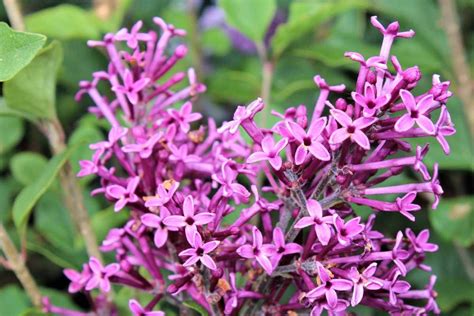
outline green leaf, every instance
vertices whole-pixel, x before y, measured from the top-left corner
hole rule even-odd
[[[21,140],[24,134],[24,125],[21,119],[16,117],[4,117],[0,116],[0,154],[4,154],[16,146]]]
[[[5,22],[0,22],[0,81],[5,81],[10,79],[18,73],[23,68],[31,62],[34,57],[45,43],[46,39],[45,35],[22,32],[13,31]]]
[[[49,37],[59,39],[97,39],[100,34],[97,26],[92,17],[91,13],[77,6],[68,4],[62,4],[36,12],[26,16],[25,19],[26,28],[30,31],[43,34]]]
[[[274,55],[278,57],[293,43],[298,40],[319,25],[340,14],[347,11],[358,8],[364,8],[368,6],[368,2],[364,0],[337,0],[333,1],[317,0],[305,0],[301,1],[296,1],[291,3],[288,22],[278,28],[275,36],[272,41],[272,47],[274,50]]]
[[[19,286],[15,285],[8,285],[0,288],[0,297],[1,315],[15,316],[20,315],[24,312],[24,310],[30,307],[29,299],[23,290]]]
[[[75,228],[72,223],[59,192],[54,192],[48,191],[39,200],[36,207],[35,218],[35,228],[47,241],[57,248],[63,250],[71,250],[74,246],[74,238]],[[54,217],[55,225],[51,225],[51,221]]]
[[[66,162],[74,148],[70,148],[62,153],[57,155],[51,159],[42,171],[40,176],[32,183],[23,189],[16,198],[13,205],[13,219],[16,226],[20,231],[22,233],[24,233],[28,219],[35,204],[51,185],[62,167]]]
[[[258,43],[263,41],[265,35],[277,8],[275,0],[220,0],[219,3],[226,15],[226,19],[229,24],[251,39]]]
[[[214,54],[218,56],[224,56],[230,51],[231,47],[231,43],[229,38],[222,29],[215,28],[211,28],[203,32],[201,41],[204,49],[210,51]]]
[[[24,186],[31,184],[34,180],[38,178],[47,163],[47,159],[43,155],[33,152],[20,152],[12,157],[10,161],[10,169],[14,178]]]
[[[202,316],[207,316],[209,315],[206,309],[202,306],[196,302],[191,300],[186,300],[188,301],[184,301],[183,304],[184,306],[188,307],[197,312]]]
[[[474,242],[474,196],[467,197],[463,197],[450,199],[441,199],[438,207],[436,210],[429,212],[429,218],[434,228],[440,236],[449,241],[454,241],[465,247],[471,246]]]
[[[22,70],[12,79],[4,83],[3,90],[5,101],[8,107],[14,110],[27,113],[37,118],[44,118],[51,119],[56,116],[55,105],[56,83],[57,72],[62,61],[63,52],[59,42],[54,41],[40,52],[31,63]]]

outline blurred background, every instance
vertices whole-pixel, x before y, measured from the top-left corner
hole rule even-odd
[[[138,20],[142,20],[146,28],[156,28],[152,21],[153,16],[159,16],[178,27],[188,31],[188,36],[183,39],[190,49],[189,54],[177,67],[181,70],[194,66],[200,80],[207,85],[207,93],[201,96],[194,109],[220,122],[231,117],[236,106],[248,103],[262,94],[269,94],[271,108],[282,113],[287,107],[303,104],[313,106],[318,94],[312,79],[315,74],[320,74],[331,84],[344,83],[350,91],[355,85],[357,64],[343,57],[344,51],[356,51],[366,56],[377,55],[382,36],[368,24],[370,15],[377,15],[384,24],[396,20],[400,21],[402,30],[415,29],[415,39],[397,41],[392,52],[404,67],[418,65],[424,75],[417,91],[425,91],[430,88],[432,74],[440,74],[442,79],[451,81],[454,95],[447,105],[458,133],[448,139],[451,146],[451,156],[445,156],[438,143],[434,140],[425,162],[430,169],[439,161],[441,181],[445,193],[437,211],[431,211],[429,197],[419,201],[425,209],[417,214],[416,224],[409,222],[397,214],[383,216],[378,222],[379,230],[393,233],[407,226],[418,231],[429,226],[433,240],[440,245],[440,251],[425,258],[438,278],[439,305],[444,315],[474,315],[474,225],[473,152],[474,106],[470,76],[474,69],[474,0],[396,0],[333,0],[279,1],[272,21],[266,32],[264,43],[259,45],[233,27],[230,19],[215,0],[103,0],[91,1],[21,0],[26,30],[44,34],[51,40],[60,40],[64,54],[57,82],[56,109],[70,144],[82,144],[70,158],[74,171],[78,172],[78,160],[91,158],[87,144],[103,140],[105,133],[104,124],[87,112],[89,99],[78,103],[73,100],[80,80],[89,80],[93,71],[106,69],[107,61],[101,52],[86,46],[87,39],[99,39],[107,32],[114,32],[122,26],[130,27]],[[27,243],[23,244],[28,255],[28,266],[45,294],[50,295],[55,304],[79,309],[87,307],[87,300],[80,295],[71,296],[67,294],[68,283],[61,270],[67,267],[78,269],[87,258],[82,239],[74,234],[75,229],[61,201],[61,186],[54,183],[39,201],[28,224]],[[11,215],[12,204],[19,191],[37,177],[51,156],[47,141],[34,125],[20,118],[0,116],[0,218],[14,240],[18,242]],[[90,177],[80,181],[87,207],[99,240],[103,239],[109,228],[123,224],[127,217],[126,212],[116,213],[99,197],[90,198],[89,191],[97,186]],[[0,266],[0,316],[24,315],[30,304],[12,272]],[[427,272],[408,275],[419,288],[427,284]],[[252,7],[237,14],[250,26],[259,18],[253,16]],[[407,171],[394,180],[393,184],[419,180],[416,175]],[[0,20],[9,23],[5,8],[0,5]],[[127,298],[132,294],[123,289],[116,294]],[[360,315],[377,315],[369,310],[359,310]],[[414,144],[427,142],[419,138]],[[386,196],[387,200],[393,201],[394,196]],[[126,305],[129,300],[117,300]]]

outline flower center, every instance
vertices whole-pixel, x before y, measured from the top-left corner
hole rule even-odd
[[[353,125],[351,125],[347,127],[347,132],[350,134],[354,133],[356,129]]]
[[[283,247],[279,247],[277,251],[279,253],[283,253],[285,250],[285,248]]]
[[[185,221],[187,225],[193,225],[195,221],[192,217],[187,217]]]
[[[204,249],[203,249],[200,247],[199,246],[196,250],[196,255],[201,256],[204,254]]]
[[[260,250],[256,248],[254,248],[253,251],[254,255],[257,256],[260,254]]]
[[[410,114],[411,114],[411,118],[415,118],[414,119],[418,118],[419,114],[420,113],[416,110],[412,110]]]
[[[310,137],[305,137],[303,140],[303,144],[306,146],[310,146],[312,143],[312,141]]]

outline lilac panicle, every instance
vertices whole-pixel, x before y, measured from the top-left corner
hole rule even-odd
[[[142,32],[142,22],[88,44],[104,51],[110,59],[108,70],[96,72],[90,82],[81,82],[77,98],[89,97],[92,101],[91,113],[111,124],[108,140],[91,145],[92,158],[81,162],[78,176],[95,175],[100,179],[100,187],[92,193],[101,194],[118,210],[130,215],[123,227],[111,229],[100,249],[115,254],[115,262],[105,265],[92,258],[82,271],[64,270],[71,283],[69,292],[100,292],[91,296],[95,314],[113,314],[116,309],[103,295],[113,284],[149,293],[153,298],[148,302],[139,302],[137,297],[129,297],[129,308],[134,315],[162,315],[157,306],[163,299],[179,308],[185,300],[193,300],[212,315],[253,315],[258,309],[275,316],[292,312],[336,315],[348,313],[352,306],[364,305],[392,315],[424,315],[440,312],[436,303],[435,276],[431,276],[425,289],[417,289],[405,279],[414,270],[430,271],[423,261],[426,253],[437,251],[437,246],[429,241],[429,230],[417,234],[408,228],[391,237],[373,229],[378,213],[385,212],[397,213],[414,221],[420,208],[415,197],[422,192],[433,196],[435,209],[443,192],[438,178],[437,163],[431,175],[423,160],[429,152],[428,146],[419,146],[413,150],[406,139],[422,137],[435,137],[445,153],[450,154],[447,137],[455,133],[446,103],[450,96],[449,85],[434,74],[431,89],[419,95],[413,91],[422,75],[417,66],[404,68],[389,51],[396,38],[412,38],[414,31],[401,31],[397,21],[384,27],[374,16],[371,21],[384,37],[379,55],[364,57],[355,51],[344,54],[359,65],[355,91],[347,92],[344,85],[330,85],[318,74],[312,79],[321,92],[312,110],[303,105],[275,114],[278,121],[271,129],[260,127],[255,118],[266,104],[259,97],[247,106],[238,106],[231,120],[218,127],[211,117],[204,125],[201,114],[193,112],[193,101],[205,90],[192,69],[178,73],[172,69],[188,52],[184,45],[169,44],[186,33],[158,18],[153,19],[160,31]],[[419,181],[389,186],[386,181],[399,175],[407,167],[419,173]],[[46,311],[67,315],[85,314],[54,306],[46,299],[43,306]],[[371,208],[373,212],[366,221],[356,214],[355,205]],[[113,95],[106,97],[98,89],[98,84],[110,87]],[[377,195],[397,194],[393,201],[381,201]],[[241,135],[242,131],[250,137],[250,144]],[[333,105],[328,100],[329,94],[337,100]],[[284,293],[289,293],[290,298],[282,299]],[[187,80],[183,88],[176,87]]]

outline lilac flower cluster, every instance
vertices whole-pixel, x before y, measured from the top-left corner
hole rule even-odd
[[[232,119],[218,128],[211,118],[206,125],[198,125],[202,115],[192,112],[192,102],[196,95],[205,91],[192,70],[172,74],[171,68],[186,55],[186,47],[172,41],[185,33],[157,18],[153,21],[162,29],[160,37],[156,32],[141,33],[139,21],[132,29],[106,35],[103,41],[88,43],[105,50],[110,59],[108,70],[94,73],[92,82],[81,82],[78,98],[88,94],[94,104],[89,110],[112,124],[107,140],[90,146],[94,153],[91,161],[82,161],[79,176],[94,175],[100,178],[101,186],[92,194],[103,194],[119,212],[130,211],[130,220],[121,228],[112,229],[102,244],[102,251],[115,253],[116,262],[105,266],[93,257],[81,272],[66,269],[65,274],[71,281],[69,292],[100,290],[94,310],[99,316],[106,309],[112,314],[117,313],[104,297],[113,283],[153,294],[151,302],[139,302],[133,297],[128,304],[133,315],[162,315],[157,309],[163,301],[180,306],[184,300],[192,299],[213,315],[276,315],[310,310],[312,315],[319,315],[325,310],[334,315],[342,314],[349,308],[360,304],[396,315],[439,313],[434,286],[436,276],[431,276],[425,289],[414,289],[405,278],[413,269],[430,270],[423,262],[426,253],[437,251],[437,245],[428,242],[430,231],[424,230],[417,235],[409,227],[392,238],[373,229],[378,212],[397,212],[413,221],[420,206],[414,203],[418,193],[430,193],[434,198],[433,209],[437,206],[442,191],[435,166],[432,176],[422,161],[429,147],[417,147],[414,154],[405,139],[417,137],[435,137],[448,155],[450,147],[444,138],[455,132],[446,107],[450,95],[449,82],[442,82],[435,74],[430,91],[419,94],[412,92],[422,75],[417,67],[403,69],[390,49],[394,39],[413,37],[414,31],[400,32],[397,21],[384,28],[374,16],[370,22],[384,35],[380,55],[366,59],[358,53],[348,52],[346,56],[360,65],[355,91],[347,95],[344,85],[329,86],[319,75],[313,79],[321,91],[310,117],[306,106],[291,107],[283,113],[272,113],[280,119],[271,129],[259,127],[254,117],[265,107],[261,99],[237,108]],[[420,174],[421,182],[391,186],[383,185],[384,181],[400,174],[407,167]],[[56,307],[45,301],[45,310],[65,315],[86,315]],[[356,214],[353,205],[368,206],[374,213],[365,220]],[[375,195],[398,194],[393,202],[377,200]],[[111,88],[113,95],[100,94],[98,87],[101,83]],[[253,141],[249,145],[240,135],[241,127]],[[190,84],[180,89],[176,88],[186,77]],[[333,105],[328,99],[330,94],[337,96]],[[285,292],[292,294],[289,298],[282,299]]]

